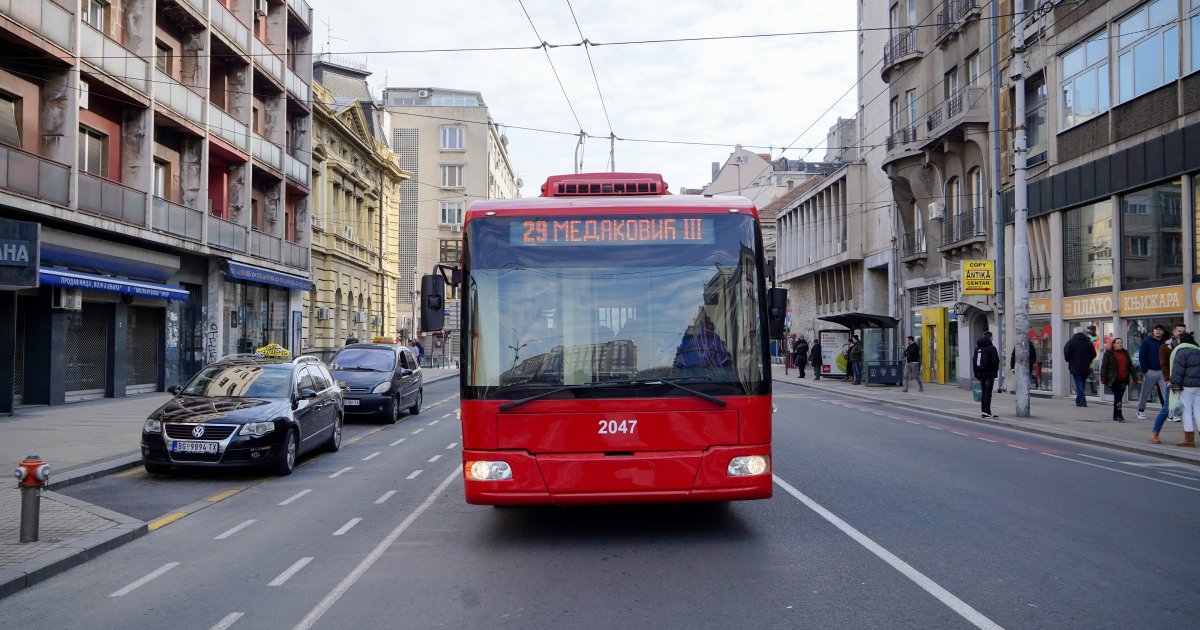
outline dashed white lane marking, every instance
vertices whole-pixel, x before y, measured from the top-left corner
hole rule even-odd
[[[397,492],[394,490],[389,490],[382,495],[373,502],[376,504],[381,504],[385,502],[392,496]]]
[[[292,565],[268,584],[268,586],[280,586],[285,583],[305,566],[314,559],[311,557],[303,557]]]
[[[376,457],[380,455],[382,453],[380,452],[375,452],[363,458],[362,461],[367,461]]]
[[[1045,455],[1066,461],[1108,470],[1119,473],[1173,486],[1197,492],[1200,492],[1200,488],[1195,487],[1159,479],[1152,477],[1101,465],[1090,462],[1078,460],[1049,453],[1042,453]]]
[[[953,433],[957,435],[968,437],[972,437],[968,434],[956,431],[950,431]]]
[[[898,571],[976,627],[1000,630],[1000,626],[887,550],[777,476],[772,475],[775,484],[790,494],[848,536]]]
[[[910,420],[905,420],[905,422],[916,425],[920,425],[921,423],[916,421]]]
[[[1022,450],[1029,450],[1028,448],[1012,444],[1006,444],[1006,446]]]
[[[110,597],[121,597],[164,574],[179,565],[179,562],[170,562],[155,570],[141,578],[111,594]]]
[[[447,413],[440,417],[444,418],[447,418],[452,416],[454,412],[451,412]]]
[[[440,455],[436,455],[429,459],[427,463],[433,463],[440,459],[443,456],[439,454]]]
[[[342,536],[360,522],[361,522],[362,518],[356,517],[350,520],[340,528],[331,535],[335,536]]]
[[[256,519],[249,519],[234,527],[214,537],[214,540],[223,540],[233,535],[256,522]]]
[[[941,427],[940,427],[932,425],[924,425],[928,428],[938,430],[945,430]]]
[[[395,446],[405,441],[406,441],[407,438],[399,438],[399,439],[391,443],[390,446]]]
[[[999,443],[995,440],[987,439],[988,438],[977,437],[976,439],[987,442],[992,443]]]
[[[329,474],[329,478],[335,478],[353,469],[353,467],[345,467],[340,470],[330,475]]]
[[[230,627],[242,617],[244,616],[245,612],[233,612],[223,618],[209,630],[226,630]]]
[[[1077,453],[1078,456],[1105,462],[1108,463],[1117,463],[1116,460],[1113,460],[1095,456],[1090,455],[1083,453]]]
[[[417,469],[406,478],[408,480],[416,479],[415,478],[420,475],[423,471],[422,469]]]
[[[413,435],[417,434],[423,431],[423,428],[419,428],[411,432]]]
[[[455,443],[450,443],[446,448],[446,450],[450,450],[458,446],[458,442],[453,442]]]
[[[434,420],[430,422],[425,426],[432,426],[437,424],[440,420]]]
[[[891,419],[899,420],[903,419],[903,418],[896,416],[890,415],[886,416]]]
[[[281,502],[277,504],[281,506],[290,504],[294,502],[312,491],[312,489],[305,489],[288,498]]]
[[[295,630],[309,630],[328,611],[330,607],[354,585],[423,512],[431,506],[453,481],[460,477],[461,471],[455,469],[419,506],[394,529],[329,593],[295,626]]]

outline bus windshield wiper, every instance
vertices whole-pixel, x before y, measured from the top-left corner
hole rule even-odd
[[[714,396],[682,385],[677,382],[665,379],[659,379],[655,381],[644,381],[645,384],[649,384],[662,383],[671,386],[722,407],[726,406],[727,402],[723,399]]]
[[[644,381],[606,381],[602,382],[574,384],[559,387],[535,394],[531,396],[502,404],[498,409],[504,411],[524,404],[539,399],[558,393],[565,391],[589,389],[614,387],[634,385],[641,385]]]

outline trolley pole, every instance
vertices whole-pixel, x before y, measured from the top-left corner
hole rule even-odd
[[[1029,325],[1029,313],[1030,269],[1027,237],[1027,139],[1025,125],[1026,111],[1025,88],[1025,45],[1024,24],[1026,13],[1024,0],[1014,0],[1014,54],[1011,71],[1014,82],[1015,101],[1014,120],[1015,135],[1014,142],[1015,175],[1014,180],[1014,265],[1015,269],[1013,342],[1015,355],[1015,370],[1016,416],[1027,418],[1030,414],[1028,337]]]

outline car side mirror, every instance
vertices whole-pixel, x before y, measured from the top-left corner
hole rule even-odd
[[[299,397],[302,400],[308,400],[315,399],[318,395],[316,391],[312,389],[307,388],[300,390]]]
[[[180,386],[176,385],[172,385],[167,388],[167,392],[173,395],[178,395],[182,390]]]
[[[348,390],[348,386],[346,382],[343,380],[337,380],[336,384],[343,392]]]
[[[410,376],[416,372],[412,369],[406,368],[402,368],[399,373],[402,378]]]

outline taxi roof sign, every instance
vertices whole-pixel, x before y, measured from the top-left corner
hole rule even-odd
[[[278,344],[269,344],[256,350],[256,354],[266,357],[290,357],[291,353],[288,349],[284,348]]]

